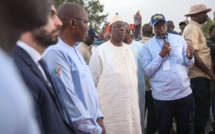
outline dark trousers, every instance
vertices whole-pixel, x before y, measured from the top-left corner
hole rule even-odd
[[[146,93],[145,96],[145,114],[147,109],[147,119],[146,130],[146,134],[155,134],[156,130],[157,130],[156,123],[155,113],[154,108],[154,104],[152,96],[151,90],[144,92]]]
[[[177,134],[189,134],[190,128],[190,114],[192,106],[192,94],[180,99],[171,101],[163,101],[154,99],[154,101],[155,111],[159,134],[170,134],[171,126],[172,128],[173,117],[175,118],[177,126]]]
[[[210,104],[210,80],[206,78],[202,77],[197,77],[192,79],[191,80],[191,86],[193,93],[193,129],[193,134],[205,134],[205,132],[204,130],[206,125],[209,118]]]
[[[139,34],[141,25],[139,24],[140,25],[135,25],[135,39],[139,38]]]

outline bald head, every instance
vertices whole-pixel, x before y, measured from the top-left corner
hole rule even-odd
[[[169,30],[173,31],[174,27],[174,25],[173,21],[170,20],[166,22],[167,24],[167,29],[169,32]]]
[[[144,37],[151,37],[152,35],[152,26],[151,28],[150,24],[144,24],[142,28],[142,33]]]
[[[66,43],[71,46],[74,46],[75,42],[80,41],[82,43],[87,36],[88,32],[88,23],[89,21],[88,14],[85,10],[85,9],[78,5],[71,2],[67,2],[59,7],[58,10],[58,15],[60,20],[62,21],[63,25],[60,29],[59,37]]]
[[[58,15],[59,19],[63,22],[63,26],[62,29],[66,28],[68,24],[68,20],[71,18],[80,18],[83,12],[87,12],[82,7],[78,5],[71,2],[67,2],[67,3],[61,5],[58,9]]]

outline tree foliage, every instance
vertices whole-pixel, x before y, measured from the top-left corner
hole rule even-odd
[[[102,23],[106,22],[106,17],[107,19],[108,14],[102,14],[104,7],[104,5],[101,5],[99,1],[100,0],[54,0],[54,3],[56,7],[58,7],[62,4],[66,2],[72,2],[77,4],[83,7],[87,12],[89,16],[89,26],[93,28],[97,34],[99,32],[100,26]]]
[[[208,18],[207,22],[202,25],[202,29],[204,34],[208,39],[209,35],[209,29],[214,23],[215,25],[215,12],[212,14],[214,15],[213,19],[209,18]]]

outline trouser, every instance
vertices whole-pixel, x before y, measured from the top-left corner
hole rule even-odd
[[[176,100],[168,101],[158,100],[154,99],[154,103],[155,111],[159,134],[170,134],[171,126],[172,128],[173,117],[175,118],[177,126],[177,134],[189,134],[190,128],[190,114],[192,106],[192,94],[189,95],[183,98]]]
[[[141,25],[139,24],[140,25],[135,25],[135,39],[139,38],[138,37]]]
[[[146,134],[155,134],[156,130],[157,130],[156,123],[155,113],[154,109],[154,105],[151,90],[144,92],[146,93],[145,100],[145,114],[147,109],[147,119],[146,130]]]
[[[138,88],[139,100],[139,106],[140,112],[141,126],[142,133],[144,134],[144,127],[145,123],[144,125],[145,113],[145,92],[144,88]],[[138,86],[141,87],[143,86]]]
[[[205,130],[204,130],[206,125],[209,118],[210,104],[210,79],[202,77],[198,77],[191,79],[191,86],[193,93],[193,129],[193,134],[205,134]]]

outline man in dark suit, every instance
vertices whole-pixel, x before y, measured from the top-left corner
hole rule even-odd
[[[64,105],[59,97],[59,92],[53,86],[53,84],[47,72],[45,65],[46,64],[42,59],[42,54],[46,47],[57,42],[59,29],[62,25],[62,23],[57,16],[56,10],[52,4],[50,11],[50,14],[48,19],[48,23],[44,26],[38,29],[28,32],[23,33],[20,38],[20,41],[17,42],[17,45],[11,54],[15,61],[23,78],[31,93],[33,97],[37,120],[39,124],[40,128],[42,134],[74,134],[76,133],[71,123],[67,118],[67,112]]]

